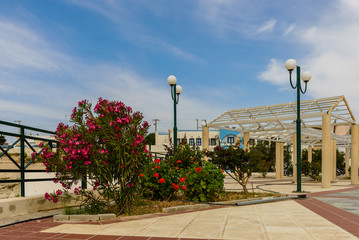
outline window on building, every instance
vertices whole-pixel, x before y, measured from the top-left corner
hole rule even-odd
[[[201,138],[196,138],[196,146],[201,146]]]
[[[194,146],[194,138],[189,138],[189,144],[190,146]]]
[[[214,138],[210,138],[210,144],[211,146],[215,146],[216,144],[216,139]]]
[[[227,143],[232,144],[234,143],[235,137],[233,136],[228,136],[227,139]]]

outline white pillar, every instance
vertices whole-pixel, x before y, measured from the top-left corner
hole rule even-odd
[[[354,124],[356,125],[352,125],[351,138],[351,180],[351,184],[356,185],[358,184],[358,125]]]
[[[336,180],[336,140],[332,140],[332,180]]]
[[[349,159],[350,149],[348,148],[346,148],[345,159],[345,176],[348,177],[349,175]]]
[[[310,144],[308,147],[308,162],[311,163],[312,161],[312,147]]]
[[[281,175],[280,173],[281,171],[281,143],[277,142],[275,144],[275,151],[276,155],[275,153],[276,159],[275,165],[276,173],[276,179],[280,179]]]
[[[249,132],[244,132],[243,139],[244,148],[242,149],[246,150],[249,150]]]
[[[281,155],[280,164],[280,179],[283,179],[284,177],[284,143],[282,143],[284,142],[280,143],[280,157]]]
[[[329,188],[332,174],[331,173],[332,158],[332,154],[331,147],[332,149],[331,136],[331,116],[328,114],[326,114],[322,116],[322,188]]]
[[[209,148],[209,127],[205,126],[202,126],[202,150],[208,150]]]

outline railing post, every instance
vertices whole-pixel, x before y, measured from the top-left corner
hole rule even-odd
[[[20,175],[21,173],[21,197],[25,197],[25,161],[25,134],[24,127],[21,126],[20,129],[20,156],[21,166],[20,164],[21,169],[19,170],[21,170]]]
[[[86,175],[82,177],[81,184],[82,189],[87,189],[87,176]]]

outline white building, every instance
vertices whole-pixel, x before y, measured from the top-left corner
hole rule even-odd
[[[207,140],[209,144],[208,150],[212,150],[216,146],[225,145],[229,145],[234,144],[237,139],[238,132],[227,130],[219,129],[221,130],[209,130],[209,136]],[[200,150],[203,150],[203,143],[202,130],[177,130],[177,144],[183,143],[187,143],[191,146],[198,146]],[[159,153],[165,153],[164,145],[170,145],[170,137],[173,144],[173,128],[166,133],[162,133],[156,132],[155,135],[155,141],[156,145],[151,145],[151,151]]]

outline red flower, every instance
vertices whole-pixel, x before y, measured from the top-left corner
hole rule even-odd
[[[175,184],[173,186],[175,191],[179,190],[179,186]]]
[[[165,179],[161,178],[160,177],[159,182],[160,184],[165,183]]]
[[[142,173],[138,175],[141,177],[145,177],[144,176]]]
[[[202,168],[201,167],[197,167],[196,170],[196,172],[200,173],[202,170]]]
[[[161,163],[160,162],[160,159],[156,159],[153,161],[157,164]]]
[[[159,175],[158,173],[154,173],[153,175],[156,179],[157,177],[158,179]]]
[[[180,182],[184,182],[185,181],[185,177],[181,178],[180,177]]]
[[[156,169],[160,169],[160,166],[155,166]]]
[[[187,190],[187,188],[184,184],[182,187],[182,190]]]
[[[181,163],[181,160],[178,160],[175,162],[180,163]]]

